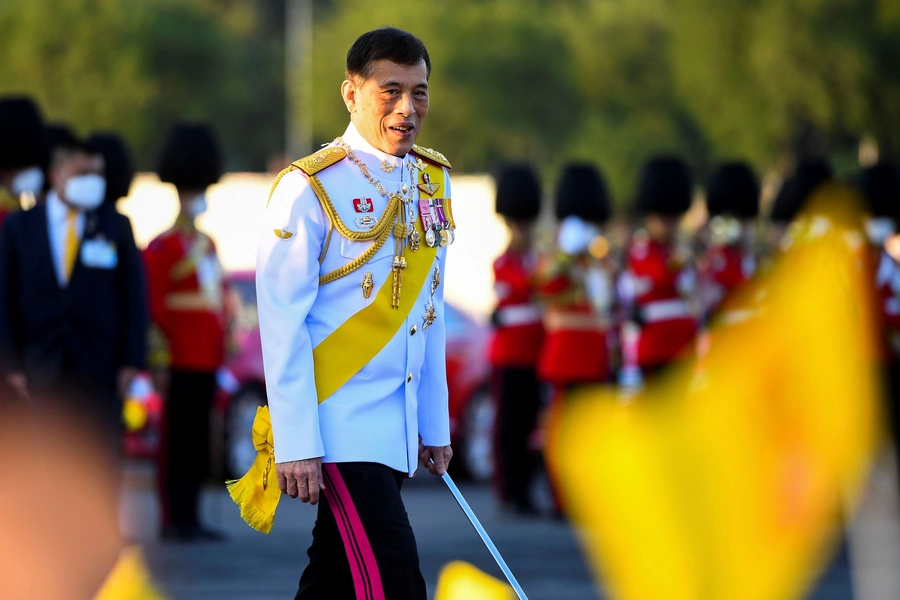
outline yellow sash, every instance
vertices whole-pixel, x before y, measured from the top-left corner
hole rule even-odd
[[[413,252],[408,248],[405,254],[408,266],[403,272],[403,288],[398,309],[392,308],[392,282],[390,278],[381,286],[373,303],[355,314],[313,349],[315,378],[319,404],[332,395],[345,384],[380,352],[395,335],[413,309],[422,287],[429,279],[437,249],[428,247],[424,242],[425,234],[421,225],[421,219],[417,219],[415,225],[422,241],[419,251]],[[444,170],[439,166],[427,163],[426,169],[419,172],[419,183],[425,183],[424,177],[427,172],[433,184],[440,184],[439,189],[444,189]],[[402,204],[398,210],[406,210]]]

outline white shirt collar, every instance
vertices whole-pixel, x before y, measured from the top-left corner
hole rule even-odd
[[[375,148],[364,139],[351,121],[343,135],[344,142],[352,148],[356,157],[365,164],[374,178],[379,179],[402,181],[409,177],[404,174],[407,156],[399,157],[385,153]]]
[[[51,190],[47,195],[46,202],[49,220],[56,222],[67,220],[70,209],[59,197],[55,191]]]

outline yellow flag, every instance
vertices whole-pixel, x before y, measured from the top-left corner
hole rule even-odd
[[[869,289],[874,286],[864,259],[865,240],[858,226],[852,194],[838,187],[825,191],[795,230],[794,247],[738,300],[751,316],[740,323],[712,327],[711,347],[702,364],[683,364],[627,402],[606,387],[585,388],[571,395],[553,427],[548,457],[558,473],[565,503],[582,530],[592,565],[617,598],[625,600],[786,600],[802,597],[830,555],[848,499],[858,498],[879,435],[878,380],[874,357],[874,330]]]
[[[516,596],[511,587],[502,581],[484,573],[472,565],[458,560],[447,564],[440,573],[436,592],[435,600],[515,600]]]
[[[95,600],[165,600],[165,597],[155,590],[152,585],[149,574],[143,562],[140,550],[136,547],[129,547],[124,550],[115,566],[97,596],[95,596]]]

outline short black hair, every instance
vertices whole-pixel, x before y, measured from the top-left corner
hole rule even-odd
[[[372,65],[374,61],[385,59],[400,65],[412,66],[417,65],[421,60],[425,62],[427,77],[430,77],[431,63],[426,47],[420,39],[408,32],[394,27],[384,27],[368,32],[360,36],[349,49],[346,62],[346,78],[357,77],[366,79],[371,75]]]

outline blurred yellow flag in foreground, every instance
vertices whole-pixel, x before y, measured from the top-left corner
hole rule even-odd
[[[97,596],[94,600],[165,600],[164,596],[160,594],[153,588],[149,574],[144,564],[140,550],[136,547],[127,547],[122,553],[118,561]]]
[[[751,316],[741,322],[711,328],[711,348],[701,364],[682,364],[626,403],[612,391],[598,386],[573,392],[552,428],[548,452],[573,518],[583,531],[591,562],[616,599],[631,600],[786,600],[802,597],[833,550],[843,511],[857,498],[879,436],[878,389],[869,273],[853,195],[841,188],[830,188],[813,200],[813,207],[795,228],[792,248],[737,301]]]
[[[516,596],[512,588],[502,581],[488,575],[468,563],[457,561],[448,564],[443,568],[440,574],[436,592],[435,600],[515,600]]]

